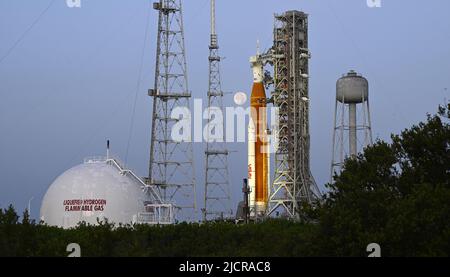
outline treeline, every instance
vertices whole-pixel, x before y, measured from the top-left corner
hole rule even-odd
[[[273,220],[245,225],[222,222],[202,224],[188,224],[184,223],[168,226],[113,226],[107,222],[94,227],[82,224],[76,228],[67,230],[38,224],[30,220],[26,212],[20,219],[12,206],[6,209],[0,209],[0,256],[67,256],[66,247],[69,243],[79,243],[82,256],[367,256],[366,246],[370,243],[379,243],[382,256],[450,256],[450,103],[445,107],[440,107],[437,114],[428,116],[427,120],[392,136],[392,143],[378,141],[354,159],[347,160],[342,174],[335,177],[335,182],[328,186],[329,192],[320,203],[302,207],[302,220],[298,222],[283,220]]]

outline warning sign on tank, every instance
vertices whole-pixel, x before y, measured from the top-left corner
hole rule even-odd
[[[65,211],[69,212],[76,211],[103,211],[105,206],[106,206],[106,200],[104,199],[71,199],[69,200],[65,200],[64,199],[63,204]]]

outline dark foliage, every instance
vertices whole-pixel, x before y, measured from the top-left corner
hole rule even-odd
[[[67,230],[34,223],[26,211],[21,220],[12,206],[6,209],[0,209],[0,256],[67,256],[66,247],[72,241],[81,245],[81,256],[367,256],[366,246],[373,242],[380,244],[383,256],[450,256],[450,124],[450,104],[439,108],[438,114],[428,117],[426,122],[420,123],[392,137],[392,143],[378,141],[355,158],[347,160],[341,175],[335,177],[334,184],[328,184],[329,192],[315,207],[304,206],[302,221],[270,220],[257,224],[239,225],[223,222],[213,222],[205,224],[188,224],[184,223],[168,226],[115,226],[105,221],[96,226],[81,224],[76,228]]]
[[[391,144],[380,141],[369,147],[355,158],[346,161],[344,170],[339,176],[335,176],[335,183],[328,186],[330,190],[316,216],[320,223],[321,249],[318,253],[334,256],[360,256],[365,254],[365,246],[373,241],[382,245],[382,255],[387,256],[448,256],[450,252],[450,129],[449,121],[450,115],[450,103],[445,107],[440,107],[438,114],[428,117],[427,121],[414,126],[398,135],[393,135]]]

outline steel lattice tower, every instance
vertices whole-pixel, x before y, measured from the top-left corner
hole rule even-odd
[[[148,184],[157,186],[165,201],[174,203],[181,211],[177,217],[184,220],[197,220],[196,209],[196,197],[192,139],[189,133],[189,141],[182,141],[174,140],[171,134],[173,126],[181,119],[172,115],[171,112],[176,108],[183,108],[190,112],[190,102],[191,94],[188,88],[187,69],[185,52],[182,7],[181,0],[161,0],[153,4],[153,8],[159,12],[157,48],[154,89],[149,90],[149,96],[153,97],[153,103],[152,126]]]
[[[310,170],[309,99],[309,62],[310,54],[308,48],[308,15],[298,11],[289,11],[279,15],[275,15],[274,30],[273,60],[274,68],[274,83],[275,89],[273,93],[274,106],[278,109],[277,119],[278,125],[275,133],[278,144],[275,155],[275,168],[274,177],[269,199],[269,208],[268,215],[279,215],[297,219],[303,202],[310,203],[321,196]]]
[[[209,50],[210,50],[209,58],[209,78],[208,101],[208,124],[206,141],[207,141],[205,153],[205,177],[204,206],[202,210],[204,221],[217,218],[228,218],[232,216],[231,201],[231,196],[229,183],[228,160],[228,152],[225,140],[225,132],[223,98],[223,92],[221,86],[220,61],[218,39],[215,28],[215,0],[211,0],[211,30]],[[221,120],[217,120],[212,114],[221,113]],[[220,135],[221,134],[216,132],[222,132],[220,137],[209,135],[215,132]]]

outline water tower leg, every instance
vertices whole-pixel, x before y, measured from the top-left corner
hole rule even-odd
[[[357,142],[356,123],[356,104],[354,103],[350,103],[349,106],[349,147],[350,155],[354,157],[357,153]]]

